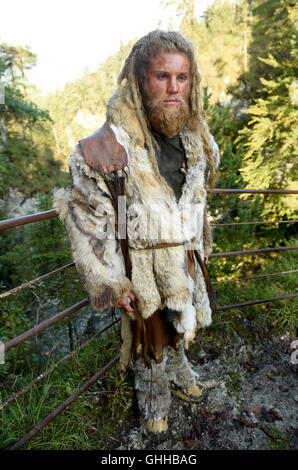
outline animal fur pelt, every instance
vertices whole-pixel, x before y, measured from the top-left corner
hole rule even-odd
[[[109,192],[103,176],[86,164],[79,145],[74,148],[69,160],[69,166],[73,182],[71,187],[57,191],[55,197],[55,207],[67,229],[77,269],[80,274],[93,306],[100,310],[111,306],[130,289],[135,293],[143,319],[149,318],[156,309],[166,306],[181,313],[175,321],[176,330],[184,335],[186,343],[194,337],[196,328],[208,326],[211,322],[211,311],[202,272],[197,265],[194,280],[189,275],[187,269],[187,243],[195,238],[195,246],[203,258],[205,253],[211,253],[212,239],[206,211],[206,195],[205,184],[208,177],[208,161],[203,149],[202,141],[196,133],[184,128],[180,135],[185,149],[188,169],[180,200],[177,202],[173,191],[159,172],[156,160],[150,156],[144,145],[143,135],[127,90],[122,85],[108,103],[107,119],[118,141],[126,150],[128,158],[127,168],[124,169],[127,176],[125,187],[127,224],[132,271],[131,281],[125,276],[124,263],[114,227],[115,217]],[[147,249],[157,244],[176,242],[184,245],[159,249]],[[219,162],[218,148],[211,133],[209,137],[213,149],[216,166]]]

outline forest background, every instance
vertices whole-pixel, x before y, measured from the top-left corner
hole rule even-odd
[[[216,184],[218,188],[297,189],[297,156],[298,54],[297,41],[298,5],[292,0],[238,0],[234,2],[214,0],[200,20],[194,14],[194,0],[163,0],[163,8],[174,7],[181,18],[180,31],[193,42],[202,79],[201,88],[210,128],[220,148],[221,163]],[[3,95],[0,99],[0,201],[2,220],[11,217],[11,202],[16,198],[30,202],[32,212],[52,209],[52,192],[71,183],[67,163],[72,148],[80,138],[88,135],[104,123],[107,103],[115,87],[118,75],[136,37],[101,64],[95,72],[85,72],[82,77],[41,98],[35,87],[28,83],[27,73],[36,63],[37,57],[29,47],[0,44],[0,76]],[[3,437],[0,447],[4,448],[16,440],[70,394],[118,348],[118,332],[114,330],[99,343],[93,343],[68,365],[64,365],[47,377],[46,382],[30,390],[29,398],[20,397],[1,411]],[[0,293],[71,262],[71,252],[64,228],[57,218],[0,232]],[[62,353],[68,353],[80,345],[91,331],[98,330],[89,321],[98,315],[87,307],[51,329],[51,333],[41,335],[11,350],[0,367],[1,397],[2,401],[60,359]],[[0,341],[5,342],[48,317],[84,298],[85,294],[75,268],[66,271],[1,300]],[[112,415],[96,414],[96,426],[86,403],[82,402],[70,414],[86,421],[84,434],[76,429],[76,418],[69,423],[70,415],[47,428],[40,437],[31,441],[27,448],[89,448],[101,438],[103,446],[113,431],[113,419],[119,419],[119,408],[124,415],[129,408],[131,389],[129,380],[119,379],[114,371],[104,381],[105,390],[113,399],[111,407]],[[252,221],[284,221],[297,219],[297,199],[295,195],[214,195],[209,195],[209,211],[212,224]],[[295,223],[287,223],[215,227],[214,232],[214,252],[222,252],[280,246],[296,245]],[[219,313],[212,324],[202,335],[202,341],[239,331],[239,318],[249,317],[262,322],[266,328],[295,332],[297,327],[297,305],[295,299]],[[294,252],[288,252],[213,259],[209,262],[212,281],[225,281],[241,277],[296,270]],[[247,282],[231,282],[215,285],[219,305],[290,294],[295,291],[295,273]],[[91,430],[103,427],[100,437]]]

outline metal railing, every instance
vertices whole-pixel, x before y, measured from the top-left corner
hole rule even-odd
[[[68,406],[72,403],[93,384],[112,367],[119,361],[119,355],[115,357],[105,366],[70,396],[66,401],[62,403],[51,413],[33,428],[9,449],[15,450],[20,448],[31,439]],[[47,328],[69,316],[83,307],[89,304],[89,299],[84,299],[79,302],[34,326],[20,335],[8,341],[4,345],[5,352],[31,338]],[[89,344],[105,331],[112,327],[117,322],[115,321],[99,332],[76,349],[41,374],[29,384],[8,399],[0,405],[0,411],[12,401],[27,391],[39,381],[49,374],[63,362],[77,353]],[[6,229],[57,217],[58,213],[54,209],[25,216],[0,221],[0,230]],[[275,252],[289,250],[296,250],[298,246],[279,247],[218,253],[214,253],[209,256],[211,258],[238,256],[245,254],[254,254]],[[34,279],[1,294],[0,299],[5,298],[17,292],[74,266],[74,262],[54,270],[44,275]],[[273,190],[223,189],[217,188],[212,191],[208,190],[208,192],[224,194],[243,193],[250,194],[298,194],[298,191],[292,190]],[[297,292],[283,296],[261,299],[230,305],[219,306],[217,311],[222,311],[241,308],[247,306],[293,298],[298,296]],[[240,225],[265,224],[296,223],[298,220],[294,220],[244,222],[234,223],[212,224],[212,227]],[[214,285],[223,282],[235,282],[254,279],[267,276],[275,276],[293,273],[298,271],[298,270],[284,271],[283,272],[246,277],[213,282]]]

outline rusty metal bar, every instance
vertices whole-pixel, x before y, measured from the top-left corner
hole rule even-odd
[[[45,371],[32,381],[1,404],[0,405],[0,410],[7,406],[10,402],[27,392],[30,388],[48,375],[54,370],[62,363],[68,359],[76,354],[87,346],[99,336],[119,321],[117,318],[115,321],[114,321],[98,332],[92,337],[90,338],[70,353],[65,356]]]
[[[207,188],[207,192],[212,193],[234,194],[238,193],[265,194],[298,194],[298,190],[283,190],[275,189],[277,190],[253,189],[229,189],[215,188],[212,190],[209,188]]]
[[[298,249],[298,246],[290,246],[286,247],[267,248],[251,250],[237,251],[230,252],[214,253],[209,255],[209,258],[224,257],[232,256],[236,256],[244,254],[265,253],[270,252],[274,252]]]
[[[50,318],[45,320],[37,325],[18,336],[10,340],[4,344],[4,351],[6,352],[12,348],[44,330],[55,323],[61,320],[83,307],[89,304],[89,299],[84,299],[63,311],[54,316]]]
[[[11,450],[17,450],[19,449],[30,440],[39,432],[51,421],[67,407],[73,402],[93,384],[112,367],[119,361],[120,355],[115,356],[109,363],[98,372],[90,379],[72,394],[67,400],[62,403],[52,412],[45,418],[39,423],[35,426],[24,436],[17,442],[13,446],[8,449]]]
[[[229,279],[218,281],[213,281],[212,284],[214,285],[222,283],[233,282],[235,282],[247,280],[251,280],[261,278],[288,274],[298,272],[298,269],[296,270],[287,271],[275,273],[269,273],[261,275],[246,277],[239,278]]]
[[[49,319],[48,319],[36,326],[4,344],[4,348],[5,352],[31,337],[50,326],[54,323],[61,320],[75,311],[88,304],[89,302],[86,298],[84,300]],[[235,256],[245,254],[263,253],[270,252],[275,252],[285,250],[293,250],[298,248],[298,246],[291,246],[287,247],[267,248],[261,249],[218,253],[209,254],[209,258],[224,257],[231,256]]]
[[[50,272],[46,274],[34,279],[14,288],[1,294],[0,295],[0,299],[10,295],[31,285],[41,281],[49,277],[74,266],[76,264],[73,262],[69,264],[57,269]]]
[[[210,224],[212,228],[213,227],[230,226],[232,226],[249,225],[264,224],[272,224],[291,223],[298,222],[298,219],[294,219],[290,220],[272,221],[261,221],[249,222],[231,223],[212,224]]]
[[[294,293],[296,294],[291,294],[283,296],[264,299],[254,300],[256,301],[250,301],[242,303],[229,305],[225,306],[218,306],[217,311],[222,311],[234,309],[258,304],[271,302],[274,301],[287,299],[297,297],[298,293]]]
[[[51,218],[58,216],[57,210],[50,210],[46,211],[37,213],[24,216],[13,218],[0,221],[0,230],[14,227]],[[215,188],[212,190],[207,187],[207,192],[211,193],[224,194],[235,194],[239,193],[254,194],[298,194],[298,190],[281,190],[277,189],[275,190],[253,189],[229,189]]]
[[[49,211],[40,212],[33,214],[13,218],[0,221],[0,230],[6,229],[22,225],[47,219],[59,216],[56,210],[47,210]]]

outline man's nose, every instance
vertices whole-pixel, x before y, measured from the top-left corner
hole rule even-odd
[[[172,77],[169,79],[168,86],[168,92],[171,93],[177,93],[178,91],[178,85],[176,77]]]

